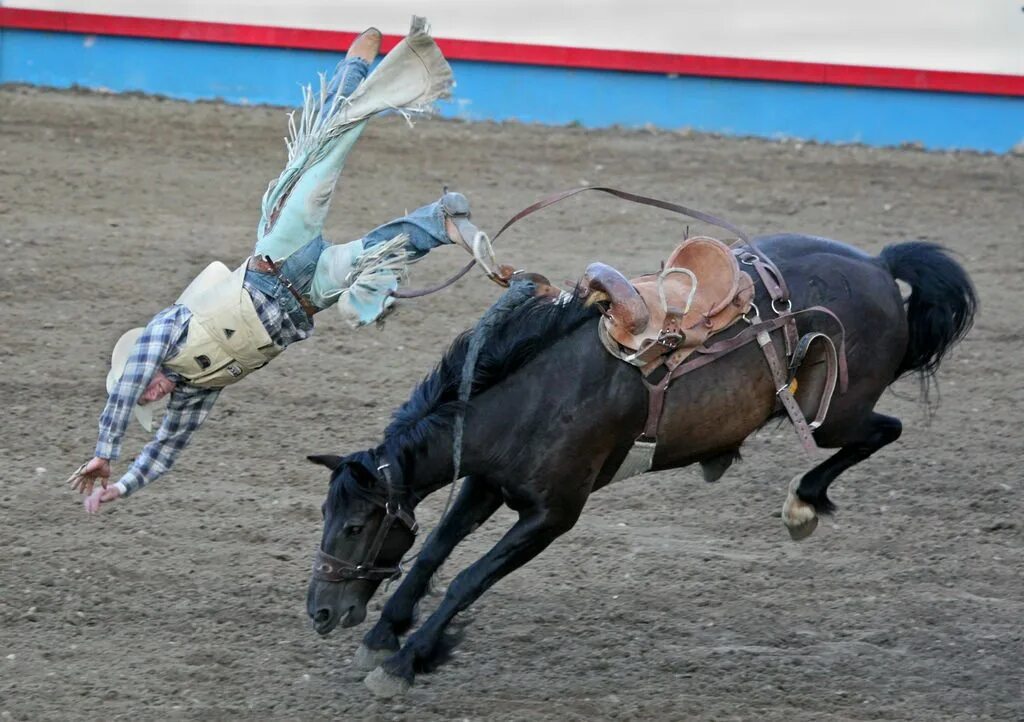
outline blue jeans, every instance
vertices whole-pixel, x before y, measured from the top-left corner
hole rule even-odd
[[[340,91],[343,96],[351,95],[368,73],[369,65],[364,59],[355,57],[351,58],[346,57],[339,62],[332,77],[327,86],[326,107],[330,107],[335,95]]]
[[[413,258],[418,259],[437,246],[450,243],[445,227],[443,210],[439,200],[418,209],[407,215],[383,224],[372,230],[361,239],[363,248],[368,250],[381,243],[389,241],[402,233],[409,234],[407,246],[413,253]],[[318,236],[283,261],[280,266],[281,273],[302,293],[308,294],[319,257],[329,244]],[[312,322],[289,291],[275,275],[246,271],[246,282],[258,288],[270,297],[276,299],[282,308],[299,328],[306,330],[312,329]]]
[[[444,212],[439,200],[421,207],[407,215],[379,226],[365,235],[363,241],[365,248],[371,248],[378,244],[390,240],[402,232],[410,236],[408,247],[415,252],[415,258],[421,258],[430,250],[440,245],[451,243],[445,228]]]

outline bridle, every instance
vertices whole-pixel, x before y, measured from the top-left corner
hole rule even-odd
[[[400,521],[414,536],[418,533],[419,526],[413,513],[402,507],[401,500],[405,487],[394,483],[392,477],[389,463],[385,462],[377,467],[378,480],[382,481],[387,489],[387,498],[383,501],[375,500],[376,505],[384,507],[385,513],[375,536],[362,561],[356,562],[340,559],[318,549],[314,558],[312,573],[313,578],[325,582],[338,583],[356,580],[378,581],[398,579],[402,573],[401,565],[389,566],[379,566],[377,560],[388,534],[395,523]]]

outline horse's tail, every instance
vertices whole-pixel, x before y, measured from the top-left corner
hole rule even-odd
[[[907,305],[909,340],[905,354],[896,376],[917,371],[924,381],[935,373],[945,355],[971,329],[978,306],[976,291],[967,273],[945,248],[937,244],[924,242],[906,242],[885,247],[879,257],[894,277],[909,284],[912,290]]]

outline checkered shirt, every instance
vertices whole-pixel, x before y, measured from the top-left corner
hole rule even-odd
[[[153,317],[136,343],[120,380],[112,390],[99,422],[99,436],[94,455],[108,459],[116,459],[120,457],[122,439],[136,403],[164,361],[176,355],[184,344],[191,313],[185,306],[173,305]],[[170,396],[163,420],[153,439],[147,443],[130,468],[116,484],[123,496],[130,495],[168,471],[196,431],[206,419],[220,393],[220,389],[203,389],[191,385],[172,372],[164,371],[177,384]],[[257,314],[275,344],[283,348],[312,334],[312,328],[303,329],[282,309],[278,302],[246,283],[245,288],[252,297]]]

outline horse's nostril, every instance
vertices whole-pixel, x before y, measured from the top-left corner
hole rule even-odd
[[[313,617],[313,621],[318,624],[324,624],[329,620],[330,616],[330,610],[325,608],[320,608]]]

